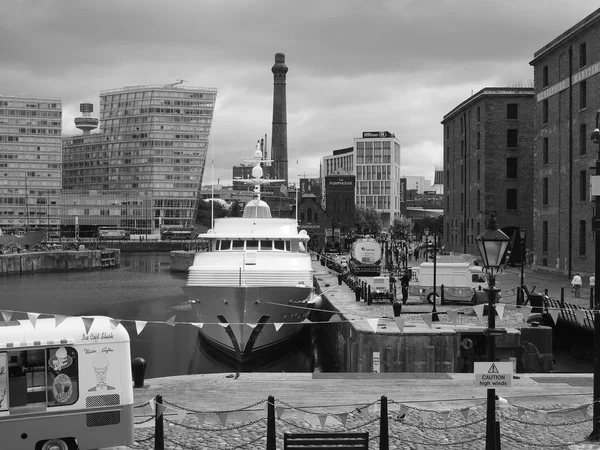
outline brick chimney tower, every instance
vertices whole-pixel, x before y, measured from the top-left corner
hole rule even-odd
[[[288,68],[285,63],[285,55],[282,53],[275,53],[275,63],[271,69],[273,74],[274,80],[273,110],[272,133],[271,146],[272,144],[271,158],[273,161],[272,174],[272,178],[285,180],[284,186],[288,187],[288,156],[287,133],[287,116],[286,93],[286,75]]]

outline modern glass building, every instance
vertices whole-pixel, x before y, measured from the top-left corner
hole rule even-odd
[[[108,208],[100,199],[101,207],[77,208],[77,220],[100,225],[109,225],[131,228],[132,232],[142,233],[148,229],[155,231],[164,226],[177,226],[190,227],[194,224],[199,190],[202,182],[217,91],[213,88],[189,87],[175,84],[136,86],[104,91],[100,94],[100,133],[66,137],[63,141],[63,177],[64,195],[85,196],[105,191],[120,192],[118,208]],[[63,217],[63,225],[75,224],[72,210]],[[75,207],[77,202],[71,199],[65,202]]]
[[[61,134],[62,125],[61,100],[57,98],[33,97],[24,97],[0,95],[0,228],[6,231],[17,229],[27,230],[39,228],[58,227],[59,223],[61,183]]]

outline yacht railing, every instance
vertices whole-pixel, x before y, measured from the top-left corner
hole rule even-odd
[[[313,281],[313,275],[312,271],[244,271],[239,268],[237,270],[201,271],[197,272],[190,270],[188,276],[188,286],[289,286],[296,286],[302,283],[305,287],[312,287]]]

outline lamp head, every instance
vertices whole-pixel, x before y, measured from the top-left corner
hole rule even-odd
[[[523,241],[525,239],[526,235],[526,229],[523,227],[522,226],[519,230],[520,239]]]
[[[600,130],[599,128],[595,128],[592,132],[591,137],[591,141],[595,144],[596,144],[600,143]]]
[[[483,261],[485,267],[498,270],[500,267],[501,263],[510,241],[509,237],[499,229],[497,221],[493,212],[487,226],[481,234],[477,236],[476,240],[477,246]]]

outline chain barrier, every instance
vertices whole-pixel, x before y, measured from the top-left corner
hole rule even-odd
[[[162,404],[170,406],[174,409],[177,409],[191,413],[198,414],[229,414],[235,412],[245,411],[249,411],[256,406],[265,403],[265,400],[258,401],[251,405],[241,408],[232,410],[212,411],[201,411],[188,408],[174,404],[163,399]]]
[[[368,404],[339,405],[333,405],[313,406],[312,408],[340,407],[341,406],[358,406],[354,411],[358,411],[366,408],[370,408],[371,406],[379,404],[379,400],[376,400]],[[306,414],[311,414],[315,415],[319,414],[319,413],[291,405],[280,399],[276,399],[275,401],[289,408],[302,412]],[[333,414],[340,414],[338,413],[330,413]]]
[[[553,427],[573,426],[580,425],[593,420],[591,418],[584,419],[580,421],[576,421],[560,423],[556,422],[557,423],[547,423],[533,422],[507,416],[506,416],[501,413],[501,418],[507,421],[520,423],[520,424],[536,426]]]
[[[134,438],[134,442],[137,443],[141,443],[149,441],[155,438],[155,433],[144,438]]]
[[[165,422],[188,429],[192,430],[201,431],[213,431],[217,432],[238,430],[243,428],[247,428],[260,422],[266,421],[266,418],[261,418],[247,423],[243,423],[237,426],[224,427],[220,428],[201,428],[196,426],[186,425],[182,423],[178,423],[165,418]]]
[[[463,441],[445,442],[436,441],[424,442],[414,441],[397,437],[393,438],[401,442],[410,444],[414,446],[420,445],[437,447],[438,446],[448,446],[463,445],[468,444],[485,439],[485,434],[483,434],[473,438],[464,440]]]
[[[154,416],[150,416],[149,418],[139,422],[134,422],[134,425],[138,425],[143,424],[155,419],[155,417]]]
[[[142,408],[146,406],[149,406],[150,404],[150,403],[148,400],[147,402],[140,405],[133,406],[134,409]]]
[[[546,448],[546,447],[559,448],[563,447],[567,448],[573,445],[577,445],[582,444],[588,442],[587,438],[577,441],[573,442],[553,444],[549,443],[531,442],[526,441],[506,433],[504,433],[500,436],[504,439],[505,438],[523,445]]]
[[[486,416],[478,420],[459,425],[453,425],[441,427],[431,426],[422,425],[414,424],[405,420],[401,421],[405,425],[423,430],[450,430],[454,429],[467,428],[473,425],[476,425],[486,421]],[[398,422],[398,420],[395,421]]]

